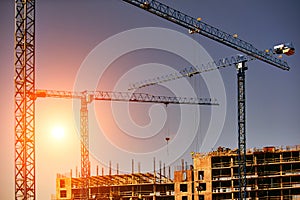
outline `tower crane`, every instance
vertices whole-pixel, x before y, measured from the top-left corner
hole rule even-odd
[[[259,50],[251,44],[238,38],[237,34],[229,34],[215,27],[201,21],[201,18],[196,19],[188,15],[155,0],[122,0],[144,10],[160,17],[185,28],[189,30],[189,33],[197,33],[232,48],[244,53],[257,59],[284,70],[289,70],[290,68],[287,63],[287,62],[273,55],[274,53],[279,54],[293,55],[295,50],[293,46],[288,43],[284,44],[276,45],[272,51],[263,51]],[[239,161],[239,199],[246,199],[247,195],[246,188],[246,159],[245,161],[246,148],[245,109],[245,72],[247,69],[245,62],[242,62],[237,65],[238,87],[238,139]]]
[[[162,76],[150,79],[150,81],[145,81],[139,82],[132,84],[129,90],[137,89],[150,86],[154,86],[158,84],[186,77],[190,77],[202,73],[207,72],[234,65],[237,70],[238,97],[238,127],[239,131],[238,140],[238,163],[239,183],[239,187],[243,187],[242,190],[246,192],[246,133],[246,117],[245,110],[246,106],[245,99],[245,69],[247,71],[246,62],[251,61],[256,59],[250,56],[238,55],[234,56],[220,59],[206,64],[202,64],[201,68],[191,67],[182,69],[177,73]]]
[[[153,103],[176,104],[204,105],[218,105],[217,99],[205,98],[176,97],[162,96],[158,96],[142,93],[119,92],[101,91],[90,91],[76,92],[68,91],[46,90],[35,90],[35,92],[30,95],[30,99],[36,100],[38,98],[43,98],[50,97],[55,98],[74,99],[78,99],[81,101],[80,118],[80,132],[81,154],[81,177],[83,181],[82,187],[81,198],[84,199],[88,199],[89,190],[89,184],[88,180],[90,176],[89,147],[89,142],[88,119],[88,105],[95,100],[102,101],[109,101],[130,102]]]
[[[35,151],[35,99],[39,97],[76,98],[81,100],[81,140],[81,167],[83,177],[89,177],[88,140],[88,127],[87,104],[94,100],[128,101],[139,102],[149,102],[182,104],[217,105],[216,101],[207,99],[199,99],[155,96],[144,94],[114,93],[108,92],[81,92],[83,93],[74,92],[47,90],[36,90],[35,87],[35,0],[15,0],[15,28],[14,41],[15,45],[14,54],[14,65],[15,69],[14,82],[15,91],[14,100],[15,107],[14,111],[15,125],[14,129],[15,137],[15,200],[35,200],[36,196]],[[86,195],[87,179],[85,178],[83,190]]]

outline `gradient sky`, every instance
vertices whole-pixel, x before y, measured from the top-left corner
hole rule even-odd
[[[192,1],[162,1],[174,8],[195,17],[201,17],[204,22],[219,28],[229,33],[237,33],[240,38],[251,43],[259,49],[265,49],[282,42],[293,42],[296,49],[295,56],[285,57],[291,68],[289,72],[281,70],[260,61],[254,61],[248,64],[249,69],[246,73],[247,119],[247,147],[252,148],[273,145],[278,146],[295,145],[300,144],[299,132],[300,128],[300,108],[299,104],[300,94],[300,70],[299,66],[300,60],[297,49],[300,43],[300,29],[298,21],[300,17],[300,4],[297,0],[280,1],[282,0],[248,1],[230,0],[221,4],[218,0]],[[80,67],[86,57],[99,43],[112,36],[126,30],[143,27],[160,27],[178,31],[185,34],[195,40],[203,46],[213,59],[234,55],[238,52],[199,35],[189,35],[187,30],[137,8],[118,0],[91,0],[87,1],[69,0],[60,1],[56,0],[49,1],[41,0],[36,2],[36,89],[73,90]],[[74,174],[76,166],[80,166],[80,152],[78,138],[78,117],[74,116],[72,100],[54,99],[39,99],[36,104],[36,155],[37,199],[50,199],[50,195],[55,193],[55,181],[56,173],[64,173],[72,169]],[[14,70],[14,8],[13,1],[4,0],[0,1],[0,90],[1,94],[0,103],[1,114],[0,119],[0,148],[1,154],[0,177],[1,190],[0,199],[14,199],[14,193]],[[171,66],[176,63],[189,64],[174,55],[164,52],[149,49],[142,51],[132,52],[116,60],[105,73],[107,73],[96,88],[102,90],[111,90],[120,77],[134,66],[146,63],[156,62]],[[212,149],[222,146],[228,147],[233,149],[237,147],[237,108],[236,98],[237,90],[235,68],[230,68],[220,70],[226,90],[227,102],[226,106],[227,110],[225,123],[218,139]],[[95,103],[94,107],[99,118],[107,124],[104,128],[106,134],[118,132],[118,128],[114,126],[105,109],[110,108],[105,104]],[[165,112],[169,117],[165,129],[172,137],[178,127],[178,107],[169,107]],[[132,117],[140,126],[149,123],[149,116],[143,116],[149,107],[141,105],[132,105],[129,109],[134,111]],[[50,134],[50,129],[57,125],[62,125],[66,130],[65,140],[54,140]],[[179,156],[188,159],[190,151],[197,151],[202,138],[200,133],[191,146]],[[200,132],[207,127],[207,121],[211,112],[209,108],[200,108],[206,117],[201,122]],[[144,88],[141,92],[172,94],[164,88]],[[95,174],[95,165],[99,164],[98,159],[102,159],[100,153],[92,158],[92,173]],[[113,164],[126,162],[116,155],[109,155]],[[135,145],[133,151],[143,151],[143,146],[136,143],[132,144],[122,143],[126,146]],[[153,145],[165,145],[164,136],[159,136]],[[141,166],[152,165],[152,159],[147,163],[143,162]],[[193,46],[189,51],[197,59]],[[110,139],[115,143],[120,142],[111,135]],[[198,96],[208,96],[204,86],[204,92]],[[106,150],[100,149],[104,154],[109,154]],[[182,41],[174,41],[178,46]],[[189,119],[194,121],[194,114]],[[129,165],[132,161],[126,158]],[[119,47],[113,45],[112,50]],[[174,161],[174,165],[179,164]]]

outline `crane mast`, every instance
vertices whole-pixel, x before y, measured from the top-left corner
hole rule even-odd
[[[239,185],[239,199],[246,199],[247,195],[246,186],[247,186],[247,182],[246,159],[246,108],[245,87],[245,72],[247,69],[246,63],[245,61],[236,64],[237,74],[237,83],[238,89],[237,87],[238,93],[237,97],[238,109],[238,163]]]
[[[15,130],[15,200],[24,199],[35,200],[35,194],[35,131],[34,127],[35,119],[34,117],[35,107],[34,101],[28,97],[28,93],[34,92],[35,88],[35,0],[15,0],[15,33],[14,37],[15,47],[14,57],[15,73],[14,81],[15,91],[14,101],[15,105],[14,111],[15,125],[14,132]]]
[[[86,92],[83,92],[83,96],[81,98],[80,119],[80,139],[81,159],[81,175],[83,182],[81,195],[81,199],[88,200],[89,198],[89,183],[90,171],[89,150],[89,142],[88,121],[88,105],[91,101],[86,94]]]
[[[89,198],[89,182],[90,172],[89,149],[89,142],[88,119],[88,104],[95,100],[102,101],[134,102],[149,103],[179,104],[202,105],[218,105],[217,99],[205,98],[176,97],[163,96],[159,96],[142,93],[117,92],[105,91],[90,91],[76,92],[68,91],[46,90],[35,90],[35,92],[29,94],[29,99],[35,100],[38,98],[43,98],[50,97],[54,98],[75,99],[80,99],[81,103],[80,114],[80,135],[81,157],[81,174],[82,182],[81,195],[81,199],[88,200]]]

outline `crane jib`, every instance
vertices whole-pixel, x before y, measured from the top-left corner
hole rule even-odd
[[[155,0],[122,0],[131,4],[141,8],[147,11],[165,19],[188,29],[194,33],[198,33],[211,39],[226,45],[237,50],[254,57],[260,60],[284,70],[289,70],[290,68],[287,63],[287,62],[274,56],[271,54],[264,51],[259,50],[249,43],[236,37],[232,34],[227,33],[219,29],[194,18]]]
[[[104,91],[85,91],[81,92],[71,91],[66,91],[48,90],[38,89],[34,91],[36,92],[30,94],[30,98],[34,100],[38,98],[52,97],[53,98],[76,99],[84,100],[86,103],[90,103],[94,100],[111,101],[130,102],[151,103],[177,104],[203,105],[218,106],[219,104],[216,98],[199,98],[187,97],[167,96],[153,95],[145,93],[120,92]]]

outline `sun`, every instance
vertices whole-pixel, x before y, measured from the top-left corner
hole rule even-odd
[[[54,126],[51,132],[53,137],[57,139],[62,139],[64,137],[65,131],[64,133],[64,128],[59,126],[56,126],[55,128]]]

